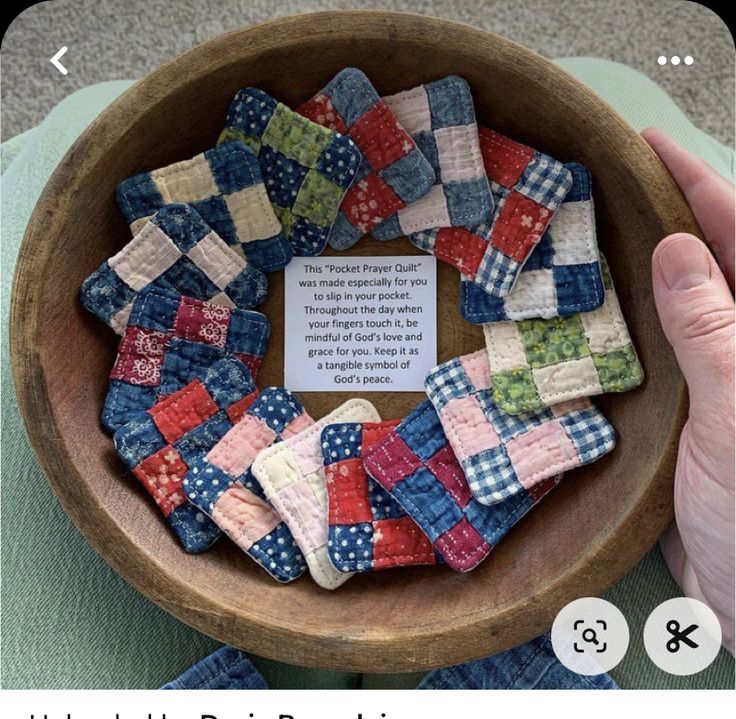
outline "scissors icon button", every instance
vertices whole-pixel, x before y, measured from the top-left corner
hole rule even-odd
[[[681,642],[692,648],[698,648],[698,644],[692,640],[689,635],[700,627],[696,624],[691,624],[685,629],[681,631],[680,623],[676,620],[669,620],[666,625],[666,629],[673,637],[666,642],[666,649],[671,653],[675,653],[679,651]]]

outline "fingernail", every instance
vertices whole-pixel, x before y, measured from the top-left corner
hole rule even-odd
[[[669,289],[675,291],[691,289],[707,282],[711,276],[711,270],[706,248],[699,240],[692,236],[682,235],[665,243],[658,253],[658,261],[665,283]]]

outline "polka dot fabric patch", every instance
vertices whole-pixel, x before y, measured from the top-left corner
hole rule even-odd
[[[523,266],[512,291],[504,297],[497,297],[486,292],[479,284],[464,278],[461,285],[461,313],[466,320],[476,323],[526,319],[536,317],[547,318],[591,311],[601,306],[605,297],[605,292],[598,254],[590,172],[580,164],[569,162],[566,166],[573,178],[573,185],[536,246]]]
[[[362,153],[363,161],[355,181],[342,201],[338,215],[327,241],[334,249],[343,250],[349,248],[364,235],[372,231],[380,222],[425,195],[435,182],[435,171],[375,89],[363,72],[355,68],[346,68],[339,73],[314,97],[297,108],[298,112],[316,123],[351,137]]]
[[[248,309],[260,304],[266,298],[267,282],[265,275],[227,245],[202,219],[196,211],[187,205],[171,204],[159,209],[123,249],[104,263],[83,283],[80,295],[84,306],[120,334],[124,332],[133,302],[139,291],[154,284],[158,287],[203,300]]]
[[[182,483],[190,466],[212,449],[242,415],[244,401],[248,401],[252,388],[252,379],[246,365],[233,358],[225,358],[216,363],[199,378],[195,379],[179,391],[162,400],[115,432],[114,441],[119,456],[154,499],[187,553],[198,553],[207,549],[220,535],[219,529],[202,511],[187,502]]]
[[[231,103],[224,129],[217,144],[241,139],[255,151],[261,166],[269,199],[284,228],[285,234],[295,255],[304,256],[318,255],[323,251],[343,198],[355,180],[362,161],[361,153],[350,138],[313,122],[292,110],[257,88],[247,88],[238,92]]]
[[[504,411],[515,414],[536,410],[573,399],[610,392],[623,392],[637,387],[644,379],[643,370],[632,342],[604,258],[600,256],[606,294],[604,304],[597,310],[565,317],[489,323],[483,325],[490,366],[494,402]]]
[[[150,407],[159,399],[177,390],[202,373],[218,360],[228,355],[234,356],[247,366],[253,377],[257,375],[270,333],[270,326],[265,316],[255,311],[233,309],[150,287],[139,293],[133,304],[129,320],[112,371],[101,419],[103,425],[108,431],[113,432]]]
[[[493,208],[493,201],[488,181],[484,170],[472,97],[467,82],[456,75],[447,77],[382,99],[410,135],[435,172],[436,182],[423,197],[397,212],[372,230],[371,234],[377,239],[386,240],[433,228],[460,226],[473,226],[488,220]]]
[[[364,465],[370,476],[376,480],[397,500],[433,543],[440,556],[454,570],[464,572],[471,570],[483,560],[517,522],[559,482],[560,476],[550,478],[493,506],[483,505],[473,497],[463,471],[445,435],[439,418],[431,402],[425,399],[395,429],[364,452]]]
[[[291,260],[291,250],[268,198],[258,161],[251,149],[239,142],[232,142],[204,152],[189,160],[178,162],[160,169],[136,175],[120,183],[117,189],[118,203],[134,235],[163,206],[173,203],[185,203],[193,207],[207,224],[232,248],[245,256],[251,265],[265,272],[281,270]]]
[[[322,449],[329,506],[328,519],[328,546],[330,562],[340,572],[364,572],[402,566],[435,564],[437,560],[434,548],[427,537],[389,493],[367,475],[362,460],[363,451],[378,441],[399,424],[399,420],[376,423],[345,423],[328,425],[322,432]]]
[[[439,416],[446,436],[463,469],[474,497],[484,505],[496,504],[525,491],[530,492],[539,484],[560,473],[594,461],[612,450],[615,444],[615,430],[600,411],[585,397],[539,411],[513,416],[501,411],[493,401],[487,351],[481,350],[440,364],[429,372],[426,381],[427,394]]]
[[[483,162],[494,200],[494,210],[491,217],[479,223],[452,223],[451,227],[410,235],[409,239],[416,246],[459,269],[466,279],[479,285],[483,291],[495,296],[502,297],[510,293],[525,261],[541,238],[556,211],[572,186],[572,174],[563,164],[550,157],[483,127],[479,134]]]
[[[252,465],[253,474],[261,485],[267,498],[288,525],[304,556],[314,581],[323,588],[333,591],[353,575],[336,570],[328,557],[328,501],[325,480],[324,462],[321,447],[321,434],[326,425],[345,422],[378,422],[380,418],[374,407],[368,402],[360,399],[351,399],[298,434],[260,452]]]
[[[241,418],[206,455],[191,466],[183,481],[183,488],[189,502],[212,518],[216,525],[277,581],[285,583],[298,578],[306,571],[307,566],[290,530],[267,500],[260,485],[251,472],[251,465],[258,452],[274,443],[299,433],[313,422],[296,397],[285,388],[270,387],[264,389],[245,411]]]

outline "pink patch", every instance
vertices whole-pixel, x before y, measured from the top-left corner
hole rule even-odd
[[[586,409],[590,409],[592,405],[588,398],[580,398],[556,404],[549,407],[555,417],[561,417],[571,412]]]
[[[491,385],[490,365],[486,348],[473,353],[460,357],[460,362],[475,390],[490,389]]]
[[[437,452],[426,462],[426,466],[449,493],[458,506],[462,509],[471,501],[472,495],[463,470],[456,457],[450,445],[446,444],[442,449]]]
[[[486,417],[475,395],[452,400],[440,410],[440,417],[448,438],[457,457],[461,462],[485,450],[497,447],[501,442],[496,432]]]
[[[327,524],[324,510],[306,480],[302,480],[282,489],[273,497],[273,501],[276,506],[283,509],[281,514],[288,523],[294,537],[304,553],[308,553],[327,544]]]
[[[232,477],[238,477],[248,470],[258,453],[263,449],[271,445],[277,438],[276,433],[261,420],[251,415],[246,414],[237,424],[232,427],[206,456],[205,459]]]
[[[528,490],[541,480],[557,472],[580,465],[580,459],[571,441],[558,421],[554,420],[545,423],[512,440],[506,445],[506,449],[520,483]]]
[[[314,424],[314,420],[305,412],[303,412],[285,426],[282,432],[282,438],[287,439],[301,432]]]
[[[248,489],[236,483],[221,495],[212,512],[212,519],[239,547],[246,551],[256,542],[275,529],[281,521],[276,511]]]

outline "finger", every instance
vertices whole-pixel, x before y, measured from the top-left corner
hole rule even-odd
[[[707,247],[693,235],[678,233],[663,239],[655,249],[652,261],[652,273],[654,297],[662,327],[677,356],[678,363],[688,384],[692,411],[712,412],[719,401],[728,401],[733,383],[734,361],[734,301],[724,277]]]
[[[663,132],[655,128],[647,128],[640,133],[660,158],[682,191],[704,233],[705,239],[715,254],[732,291],[734,287],[734,257],[736,209],[734,199],[734,186],[726,180],[701,159],[679,145]]]

